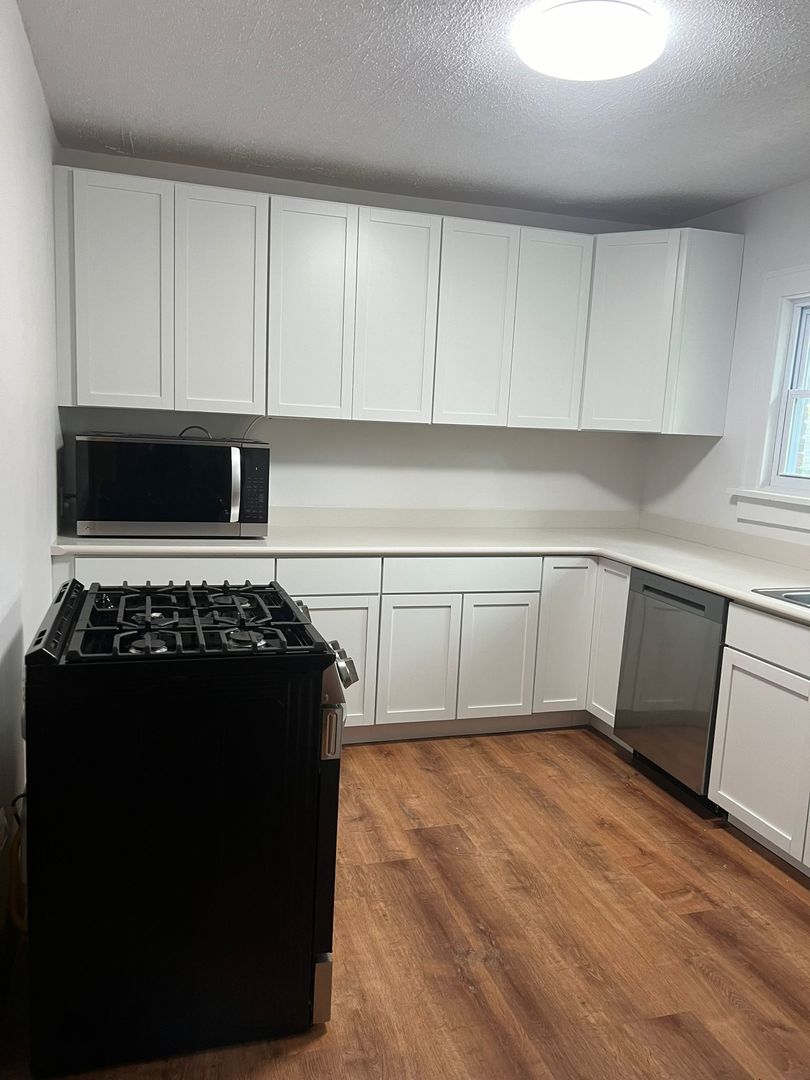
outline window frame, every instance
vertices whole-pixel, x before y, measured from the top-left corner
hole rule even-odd
[[[792,310],[790,314],[790,324],[781,360],[781,375],[776,429],[771,451],[769,486],[772,490],[810,496],[810,477],[800,477],[784,472],[790,452],[791,421],[796,400],[810,400],[810,295],[791,298],[788,302]],[[808,389],[801,388],[802,383],[808,385]]]

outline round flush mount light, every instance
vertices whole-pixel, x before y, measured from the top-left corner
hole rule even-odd
[[[669,21],[666,13],[656,0],[538,0],[517,14],[511,25],[510,40],[521,60],[534,70],[556,78],[578,81],[591,81],[615,79],[639,71],[653,63],[662,53],[666,43]]]

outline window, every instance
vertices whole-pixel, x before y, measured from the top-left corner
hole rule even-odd
[[[804,299],[795,303],[788,345],[773,458],[771,486],[810,494],[810,299]]]

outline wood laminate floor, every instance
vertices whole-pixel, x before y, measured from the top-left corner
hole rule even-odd
[[[94,1074],[122,1080],[260,1080],[513,1080],[736,1080],[773,1077],[810,1078],[810,891],[804,882],[713,818],[698,816],[635,771],[607,742],[586,729],[357,747],[345,751],[340,829],[333,1022],[303,1037]]]

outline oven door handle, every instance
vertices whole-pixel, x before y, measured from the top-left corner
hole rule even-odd
[[[241,449],[236,446],[231,446],[231,483],[230,522],[239,522],[240,518],[241,502]]]

